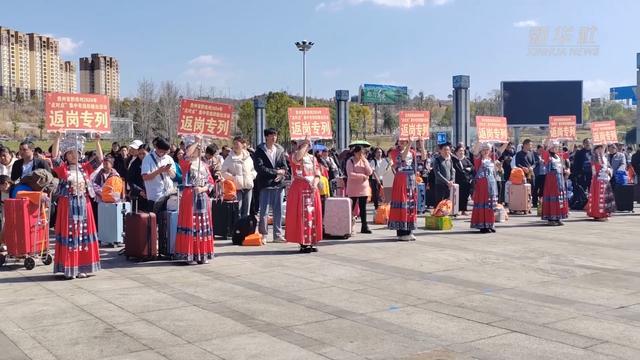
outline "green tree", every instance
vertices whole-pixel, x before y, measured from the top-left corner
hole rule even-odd
[[[266,116],[267,126],[275,128],[279,133],[279,139],[281,143],[286,143],[290,141],[288,116],[288,107],[299,107],[302,105],[293,99],[285,92],[272,92],[267,95],[266,112]]]
[[[371,110],[368,106],[355,103],[350,103],[349,108],[349,118],[350,128],[353,136],[355,135],[356,138],[366,138],[366,134],[370,129],[373,123],[372,121],[373,119]]]
[[[238,116],[237,125],[241,132],[243,137],[250,141],[254,137],[255,125],[255,110],[254,105],[252,100],[247,100],[240,105],[238,109]]]
[[[38,123],[37,127],[39,130],[39,139],[43,140],[43,131],[45,127],[45,121],[43,116],[41,116],[38,121]]]
[[[14,139],[17,139],[17,133],[20,128],[20,123],[21,117],[19,112],[13,112],[11,119],[12,124],[13,136]]]
[[[590,120],[590,107],[588,102],[584,102],[582,108],[582,112],[583,122],[589,122]]]
[[[397,116],[394,115],[388,107],[384,107],[382,112],[383,122],[383,128],[390,131],[391,132],[397,129],[398,127],[398,120]]]

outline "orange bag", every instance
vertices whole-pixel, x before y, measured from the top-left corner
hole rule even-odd
[[[636,174],[634,169],[632,165],[628,165],[627,167],[628,179],[628,183],[630,184],[634,184]]]
[[[374,217],[374,224],[382,225],[386,225],[388,223],[390,210],[390,204],[386,203],[379,205]]]
[[[223,200],[226,201],[234,201],[237,199],[236,188],[235,183],[230,180],[226,179],[222,181],[223,195]]]
[[[121,177],[117,176],[110,176],[105,182],[102,188],[102,201],[106,203],[115,203],[124,200],[124,182]]]
[[[262,235],[258,233],[254,233],[254,234],[247,235],[244,239],[242,245],[245,246],[262,246],[263,244],[262,239]]]
[[[432,216],[437,217],[441,217],[450,215],[452,210],[452,204],[451,200],[446,199],[439,202],[436,207],[432,212]]]
[[[510,175],[509,179],[513,185],[520,185],[525,183],[525,174],[522,168],[517,167],[512,169]]]

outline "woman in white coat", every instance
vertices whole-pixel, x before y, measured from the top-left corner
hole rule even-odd
[[[241,218],[249,216],[251,204],[252,192],[254,185],[254,181],[258,173],[255,171],[253,161],[249,153],[246,149],[246,141],[241,137],[238,136],[233,139],[233,148],[222,164],[221,172],[223,177],[234,182],[236,188],[238,202],[239,200],[240,214]]]

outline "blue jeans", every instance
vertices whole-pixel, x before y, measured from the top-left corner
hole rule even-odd
[[[239,202],[239,209],[240,207],[239,216],[241,218],[248,217],[250,213],[251,197],[252,199],[253,189],[245,189],[243,190],[237,190],[237,198]]]
[[[259,194],[259,232],[266,238],[268,231],[267,219],[269,213],[267,208],[271,207],[273,214],[273,223],[274,233],[273,238],[275,239],[283,237],[282,232],[282,216],[283,194],[283,188],[279,188],[275,189],[261,189]]]

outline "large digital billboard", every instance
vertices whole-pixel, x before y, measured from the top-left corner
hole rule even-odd
[[[549,116],[575,115],[577,124],[582,124],[582,81],[503,81],[501,86],[503,116],[507,118],[508,126],[548,126]]]
[[[391,105],[405,103],[408,99],[408,88],[405,86],[381,85],[375,84],[364,84],[360,90],[360,102],[363,104],[370,104]]]

